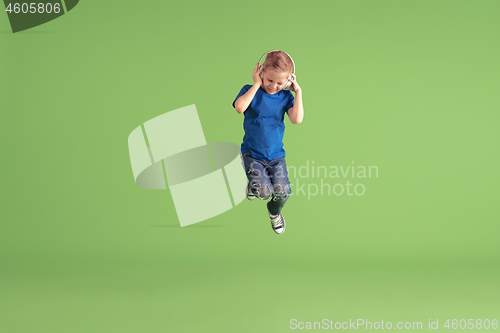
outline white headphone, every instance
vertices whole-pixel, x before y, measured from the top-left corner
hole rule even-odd
[[[259,62],[258,70],[260,70],[262,68],[263,64],[263,62],[261,66],[261,63],[268,53],[276,51],[280,51],[278,50],[267,51],[260,59]],[[287,80],[287,81],[282,89],[284,90],[289,88],[291,86],[292,82],[288,80],[290,80],[294,78],[290,75]],[[295,67],[294,62],[291,56],[287,53],[283,51],[280,52],[283,52],[291,59],[292,63],[292,73],[295,74]],[[263,70],[260,74],[260,76],[263,80]]]

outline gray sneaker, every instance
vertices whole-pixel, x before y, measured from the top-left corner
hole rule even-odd
[[[283,234],[285,230],[285,221],[282,215],[280,214],[279,214],[274,218],[270,216],[271,220],[271,224],[273,229],[275,233],[279,234]]]
[[[254,200],[256,197],[251,190],[251,188],[249,182],[247,182],[247,184],[245,188],[245,195],[248,200]]]
[[[278,215],[274,216],[271,215],[268,210],[269,215],[271,223],[272,228],[275,233],[279,234],[283,234],[285,230],[285,221],[283,217],[280,212]]]

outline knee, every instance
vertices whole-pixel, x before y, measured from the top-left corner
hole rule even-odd
[[[267,186],[263,187],[259,187],[256,194],[258,198],[262,200],[266,200],[270,198],[272,194],[272,193],[271,189]]]
[[[290,194],[291,194],[291,190],[289,185],[279,185],[275,187],[274,188],[274,199],[277,200],[282,200],[287,199]]]

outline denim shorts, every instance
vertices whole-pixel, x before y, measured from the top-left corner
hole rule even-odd
[[[253,193],[258,197],[262,199],[278,196],[282,198],[287,198],[291,193],[290,183],[289,181],[285,158],[281,157],[273,160],[267,161],[256,159],[252,157],[251,153],[246,153],[241,155],[242,162]]]

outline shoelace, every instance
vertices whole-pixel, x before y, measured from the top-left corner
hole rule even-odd
[[[282,227],[283,225],[283,220],[281,219],[281,215],[278,215],[276,218],[272,219],[273,225],[276,230],[278,227]]]

